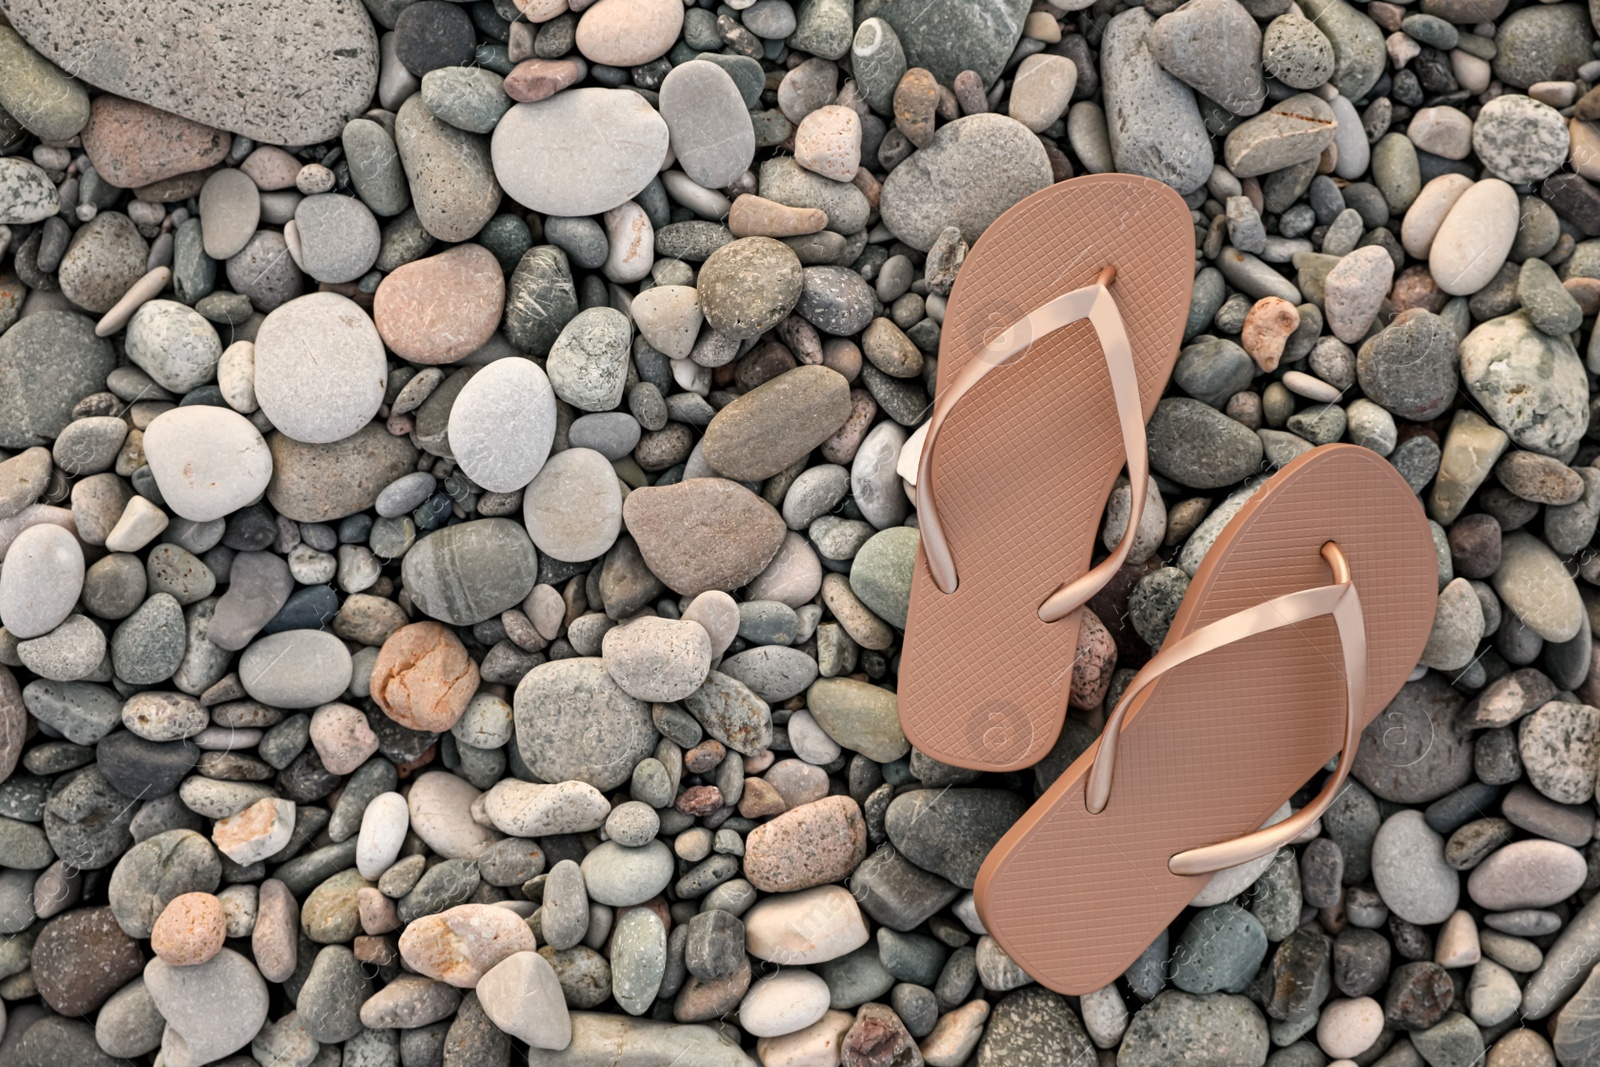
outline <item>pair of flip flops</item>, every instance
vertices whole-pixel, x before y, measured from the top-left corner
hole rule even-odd
[[[1120,975],[1219,871],[1275,852],[1311,828],[1346,780],[1361,732],[1411,674],[1431,629],[1436,591],[1435,550],[1416,496],[1386,459],[1359,446],[1329,445],[1309,450],[1260,484],[1206,551],[1161,647],[1121,694],[1098,741],[1072,763],[987,857],[973,889],[984,926],[1030,975],[1059,992],[1083,995]],[[1195,228],[1184,202],[1164,184],[1130,175],[1105,174],[1058,183],[1018,203],[990,227],[968,255],[951,295],[942,333],[936,402],[923,436],[915,481],[921,535],[900,672],[899,709],[906,736],[927,756],[962,767],[1003,772],[1033,765],[1052,749],[1066,716],[1081,608],[1122,569],[1149,490],[1145,428],[1172,371],[1190,305]],[[1102,509],[1125,465],[1129,484],[1128,532],[1107,558],[1090,566]],[[1263,823],[1336,755],[1339,761],[1316,798],[1287,819],[1261,830]]]

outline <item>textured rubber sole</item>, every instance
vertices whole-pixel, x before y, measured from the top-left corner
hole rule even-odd
[[[1035,979],[1058,992],[1081,995],[1103,987],[1123,972],[1209,881],[1210,875],[1175,876],[1166,865],[1175,852],[1252,832],[1340,751],[1347,703],[1335,621],[1325,615],[1305,624],[1257,635],[1179,666],[1134,699],[1123,731],[1110,803],[1094,816],[1085,807],[1085,785],[1098,743],[1073,763],[988,855],[974,886],[979,914],[1005,950]],[[1331,581],[1319,551],[1329,539],[1348,557],[1366,628],[1368,656],[1365,722],[1370,722],[1397,693],[1414,667],[1432,627],[1438,570],[1431,537],[1417,498],[1391,464],[1368,449],[1332,444],[1305,453],[1263,484],[1230,522],[1197,570],[1168,634],[1168,641],[1268,599]]]
[[[934,462],[939,507],[960,579],[955,593],[937,588],[919,547],[899,677],[898,703],[903,730],[918,750],[945,763],[984,771],[1029,767],[1045,755],[1056,740],[1066,711],[1078,630],[1078,613],[1051,624],[1037,619],[1038,606],[1061,584],[1089,568],[1105,503],[1126,460],[1108,371],[1092,326],[1082,321],[1044,336],[988,377],[950,413]],[[1192,293],[1194,228],[1183,199],[1163,183],[1131,175],[1106,173],[1060,182],[1019,202],[988,228],[971,250],[956,280],[942,330],[938,373],[940,388],[995,335],[1051,299],[1091,283],[1103,266],[1117,266],[1111,291],[1128,331],[1147,420],[1163,392],[1176,359]]]

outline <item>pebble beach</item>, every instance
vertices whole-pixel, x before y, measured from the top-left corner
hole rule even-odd
[[[1600,645],[1600,423],[1600,2],[1261,0],[333,0],[0,1],[0,1066],[65,1067],[1600,1067]],[[1077,756],[1165,635],[1208,548],[1274,469],[1333,441],[1386,456],[1420,498],[1437,549],[1437,616],[1415,672],[1363,736],[1349,785],[1312,831],[1276,855],[1220,872],[1123,975],[1094,993],[1064,997],[1036,983],[983,927],[971,890],[985,854]],[[1063,733],[1041,764],[1003,775],[949,767],[912,748],[898,724],[896,697],[918,535],[912,487],[948,299],[968,251],[1007,207],[1059,180],[1112,171],[1156,178],[1181,194],[1193,214],[1194,293],[1172,382],[1147,425],[1153,486],[1134,530],[1126,480],[1106,501],[1097,556],[1132,538],[1127,564],[1083,612]]]

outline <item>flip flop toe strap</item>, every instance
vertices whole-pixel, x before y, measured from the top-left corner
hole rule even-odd
[[[1128,520],[1124,535],[1108,557],[1077,578],[1065,581],[1045,599],[1037,611],[1041,620],[1052,623],[1071,614],[1105,586],[1125,562],[1140,522],[1148,491],[1148,453],[1138,382],[1128,335],[1116,303],[1108,288],[1115,275],[1115,267],[1106,267],[1093,284],[1060,296],[1023,317],[992,339],[978,355],[963,366],[937,396],[918,463],[916,497],[922,547],[936,585],[944,594],[954,593],[959,583],[955,561],[935,504],[933,458],[939,434],[952,409],[987,373],[1028,349],[1035,340],[1087,317],[1096,332],[1108,367],[1124,445],[1131,493]]]
[[[1136,674],[1107,721],[1086,784],[1086,805],[1091,815],[1103,811],[1110,799],[1120,735],[1133,699],[1165,673],[1190,660],[1253,635],[1300,624],[1323,615],[1333,616],[1340,636],[1347,699],[1343,747],[1335,769],[1316,798],[1287,819],[1238,838],[1185,850],[1171,857],[1167,866],[1176,875],[1211,873],[1273,853],[1304,833],[1330,807],[1348,776],[1364,722],[1364,698],[1366,690],[1366,638],[1362,611],[1346,559],[1331,540],[1321,550],[1333,573],[1335,583],[1277,597],[1200,628],[1167,645]]]

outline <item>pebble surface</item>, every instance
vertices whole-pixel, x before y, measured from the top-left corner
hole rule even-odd
[[[526,0],[520,4],[310,0],[296,7],[155,0],[112,10],[13,0],[0,44],[0,932],[0,1062],[488,1067],[525,1052],[530,1064],[860,1067],[1115,1061],[1123,1067],[1589,1063],[1600,1048],[1600,920],[1591,871],[1600,711],[1591,623],[1600,450],[1590,425],[1600,287],[1596,24],[1583,5],[1194,0],[1185,5],[863,0]],[[1343,439],[1374,450],[1401,471],[1435,524],[1440,594],[1417,672],[1365,733],[1346,791],[1311,834],[1278,854],[1219,874],[1119,981],[1072,1000],[1039,987],[984,930],[969,890],[984,855],[1101,725],[1108,705],[1159,645],[1207,548],[1265,473],[1315,445]],[[1116,169],[1176,187],[1194,221],[1195,288],[1171,385],[1148,424],[1155,483],[1135,532],[1124,486],[1107,500],[1097,551],[1132,536],[1129,566],[1084,616],[1062,743],[1033,774],[981,775],[930,760],[899,729],[896,694],[919,536],[909,483],[933,393],[944,315],[971,246],[1009,205],[1066,177]]]

